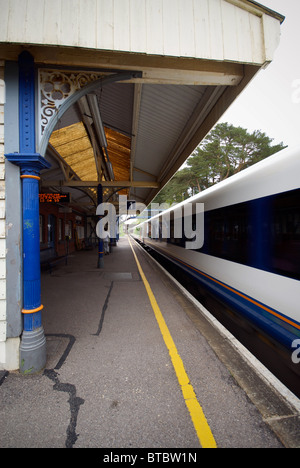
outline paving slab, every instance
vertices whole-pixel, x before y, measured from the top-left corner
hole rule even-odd
[[[69,257],[67,265],[60,265],[50,274],[46,272],[42,274],[43,324],[47,340],[47,368],[38,375],[25,377],[16,372],[0,373],[0,447],[28,447],[109,448],[187,449],[196,450],[201,447],[183,397],[176,375],[128,241],[125,237],[105,260],[104,269],[97,269],[97,251],[81,251]],[[297,432],[297,419],[299,415],[287,404],[276,419],[275,410],[266,415],[249,395],[226,361],[220,355],[225,355],[229,363],[238,359],[235,355],[230,358],[226,343],[192,304],[146,254],[134,247],[149,282],[211,429],[218,447],[252,448],[256,447],[279,448],[299,445],[300,436]],[[285,429],[283,433],[293,433],[293,438],[281,437],[283,421],[285,426],[291,425],[293,429]],[[272,390],[264,388],[271,398]],[[214,344],[220,342],[219,352]]]

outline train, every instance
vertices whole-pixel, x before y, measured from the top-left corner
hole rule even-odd
[[[232,311],[242,319],[251,324],[270,340],[292,353],[295,343],[300,343],[300,230],[300,148],[286,148],[175,206],[129,228],[129,235],[165,258],[176,268],[188,274],[202,290],[206,291],[227,309]],[[174,226],[180,216],[183,224],[183,215],[186,204],[192,205],[191,218],[193,227],[195,228],[196,206],[203,206],[203,243],[195,248],[186,248],[187,238],[183,232],[181,238],[174,234]]]

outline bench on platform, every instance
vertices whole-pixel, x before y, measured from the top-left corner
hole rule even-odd
[[[67,265],[67,256],[58,256],[54,248],[50,247],[51,248],[47,248],[40,251],[40,259],[41,269],[44,270],[49,270],[50,274],[51,274],[54,267],[60,263],[64,262],[65,260],[65,265]]]

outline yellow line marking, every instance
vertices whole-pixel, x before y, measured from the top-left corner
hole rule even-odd
[[[157,302],[145,275],[129,238],[128,238],[137,266],[145,287],[163,338],[170,355],[171,359],[185,402],[189,412],[200,443],[203,448],[217,448],[216,443],[201,406],[198,401],[192,385],[186,372],[181,358],[176,347]]]

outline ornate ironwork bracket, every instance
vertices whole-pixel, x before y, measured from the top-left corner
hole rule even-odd
[[[38,116],[39,120],[38,127],[38,143],[39,151],[42,155],[45,153],[49,138],[55,126],[59,119],[68,108],[84,95],[92,91],[98,87],[114,82],[128,80],[141,77],[143,73],[130,71],[120,72],[111,70],[98,72],[92,71],[87,71],[51,69],[42,68],[38,70]]]
[[[53,115],[55,115],[64,102],[77,91],[81,89],[88,84],[96,80],[100,80],[106,76],[102,73],[67,71],[44,69],[39,69],[39,102],[40,106],[39,113],[39,128],[40,136],[43,136],[45,129]]]

